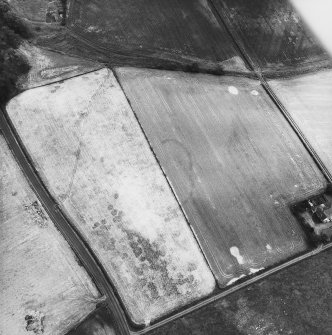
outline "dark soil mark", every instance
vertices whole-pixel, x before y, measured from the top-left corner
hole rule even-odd
[[[44,211],[38,201],[34,201],[33,203],[29,205],[25,205],[25,210],[29,213],[31,222],[34,224],[40,225],[39,226],[39,227],[44,228],[48,226],[48,219]]]
[[[25,316],[26,324],[26,330],[29,331],[30,331],[37,335],[40,335],[44,333],[44,324],[43,326],[44,318],[45,318],[44,314],[39,311],[33,311],[31,312]]]

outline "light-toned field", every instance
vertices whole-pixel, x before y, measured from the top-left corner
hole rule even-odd
[[[269,84],[285,107],[298,126],[310,143],[331,174],[332,174],[332,134],[331,130],[332,126],[332,70],[325,70],[317,73],[304,75],[289,79],[269,81]]]
[[[238,279],[278,263],[307,249],[304,233],[289,209],[290,203],[321,191],[325,186],[325,179],[285,119],[255,80],[224,76],[219,77],[206,75],[178,73],[164,71],[124,68],[116,70],[130,102],[186,213],[208,258],[221,287],[234,283]]]
[[[27,59],[31,67],[29,73],[21,77],[19,81],[19,85],[21,89],[26,89],[41,86],[73,77],[101,68],[100,64],[92,62],[82,59],[68,56],[36,47],[28,43],[25,43],[20,46],[19,50]]]
[[[4,139],[0,133],[0,279],[0,334],[21,335],[29,333],[40,335],[46,335],[65,334],[91,312],[95,307],[99,294],[91,280],[83,268],[79,266],[71,249],[49,218],[25,180]]]
[[[14,98],[7,106],[7,110],[41,177],[64,211],[86,239],[111,278],[133,322],[140,324],[146,324],[182,306],[208,295],[214,290],[215,280],[202,255],[195,239],[171,191],[117,82],[110,70],[104,69],[89,74],[67,80],[61,83],[29,90]]]

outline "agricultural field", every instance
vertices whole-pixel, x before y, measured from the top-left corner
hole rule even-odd
[[[52,23],[60,21],[59,12],[63,12],[63,3],[66,1],[58,0],[9,0],[10,5],[13,9],[20,17],[25,18],[31,21],[43,23]]]
[[[324,66],[331,63],[330,57],[307,27],[301,17],[293,7],[290,0],[277,0],[273,1],[267,0],[212,0],[220,14],[227,20],[228,24],[238,35],[245,47],[245,51],[254,62],[257,65],[269,76],[284,74],[289,76],[292,73]]]
[[[191,313],[149,333],[149,335],[168,335],[172,334],[183,335],[303,335],[332,335],[332,321],[331,317],[332,303],[332,289],[331,282],[332,264],[331,260],[332,250],[330,249],[282,271],[274,274],[231,295],[199,310]]]
[[[61,335],[67,332],[94,310],[99,298],[99,293],[85,270],[78,264],[75,256],[67,243],[56,228],[42,207],[25,179],[1,134],[0,135],[0,266],[1,271],[0,282],[0,334],[22,335],[29,333],[39,335]]]
[[[332,175],[332,155],[331,151],[332,141],[331,127],[332,117],[331,113],[332,103],[332,70],[326,70],[315,73],[308,74],[292,78],[269,81],[269,84],[277,96],[284,105],[290,115],[302,132],[320,158],[328,170]]]
[[[66,215],[81,233],[107,272],[132,322],[139,325],[145,325],[183,306],[212,294],[215,287],[215,280],[204,258],[188,224],[150,148],[124,95],[111,71],[106,68],[98,71],[61,82],[29,90],[12,99],[7,106],[7,111],[41,178]]]
[[[25,76],[21,77],[18,84],[21,89],[28,89],[49,84],[57,81],[61,81],[72,77],[99,69],[103,66],[100,64],[80,58],[71,57],[54,52],[42,49],[27,43],[20,45],[20,53],[26,57],[31,67],[29,73]]]
[[[229,285],[247,275],[253,274],[307,250],[307,244],[302,229],[291,212],[290,204],[322,191],[326,185],[325,179],[285,119],[269,98],[258,82],[252,79],[178,73],[166,71],[119,68],[117,74],[131,105],[149,140],[196,234],[221,287]]]
[[[134,333],[156,335],[260,335],[297,334],[330,335],[331,267],[328,261],[331,251],[320,252],[332,246],[326,232],[332,218],[330,205],[332,172],[330,124],[331,92],[331,59],[292,4],[296,0],[139,0],[0,0],[5,39],[2,71],[8,78],[2,81],[3,101],[0,113],[0,270],[0,334],[110,335]]]
[[[201,70],[208,71],[217,71],[230,70],[242,72],[247,71],[241,58],[224,26],[220,24],[212,12],[206,0],[187,0],[183,1],[169,0],[166,7],[163,0],[148,1],[114,0],[101,0],[83,1],[71,0],[68,15],[68,27],[76,36],[78,40],[84,40],[86,44],[100,49],[109,54],[110,58],[122,56],[123,60],[122,64],[138,65],[143,63],[150,67],[162,67],[170,62],[176,67],[178,63],[183,63],[183,70],[188,66],[188,70],[195,71]]]

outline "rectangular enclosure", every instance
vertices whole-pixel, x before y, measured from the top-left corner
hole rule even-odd
[[[304,233],[289,208],[291,203],[321,191],[326,185],[325,179],[292,129],[257,81],[251,79],[223,76],[219,77],[206,75],[177,73],[164,71],[121,68],[116,71],[121,83],[136,115],[180,202],[197,236],[221,287],[231,284],[239,278],[253,273],[278,263],[307,249]]]

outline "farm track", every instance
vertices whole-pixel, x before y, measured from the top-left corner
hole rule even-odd
[[[132,66],[189,72],[195,72],[222,75],[220,74],[248,77],[254,79],[259,79],[263,76],[267,79],[285,78],[332,68],[332,60],[324,58],[304,64],[299,64],[295,67],[285,66],[281,69],[270,70],[260,68],[256,60],[247,51],[241,38],[229,19],[229,15],[228,11],[224,12],[217,8],[214,0],[208,0],[211,11],[221,26],[225,28],[239,54],[248,66],[247,71],[228,70],[224,71],[222,68],[223,61],[208,61],[204,59],[185,55],[177,56],[173,53],[155,49],[150,49],[146,48],[137,52],[133,50],[123,51],[117,50],[116,44],[113,48],[102,46],[99,42],[88,39],[80,30],[82,29],[71,18],[71,10],[76,4],[77,0],[71,0],[67,18],[67,23],[66,28],[69,34],[75,39],[112,59],[111,66]],[[200,66],[193,71],[190,69],[193,63]],[[74,26],[69,28],[69,25]]]
[[[126,335],[130,334],[129,327],[127,323],[126,317],[120,305],[106,274],[96,258],[93,254],[88,246],[79,235],[75,228],[71,225],[67,218],[61,212],[57,204],[46,189],[36,172],[20,140],[7,117],[2,107],[0,114],[0,127],[1,131],[20,167],[24,173],[29,183],[33,190],[57,228],[67,241],[89,274],[93,279],[101,294],[106,297],[106,304],[110,313],[116,321],[115,328],[120,335]]]
[[[177,57],[170,53],[163,52],[158,56],[156,51],[135,53],[134,52],[116,51],[113,49],[104,47],[96,43],[93,43],[82,34],[76,30],[74,30],[66,27],[68,34],[76,40],[88,46],[98,52],[112,59],[109,63],[110,67],[114,67],[129,66],[138,67],[159,69],[173,71],[193,72],[220,75],[230,75],[238,77],[243,77],[255,79],[258,77],[251,71],[231,71],[222,69],[223,62],[213,62],[211,61],[207,62],[203,59],[196,58],[188,56]],[[197,64],[198,69],[192,71],[193,64]]]
[[[66,23],[66,30],[71,37],[97,51],[109,58],[109,62],[111,67],[120,66],[128,66],[160,69],[174,71],[195,72],[219,75],[224,74],[236,76],[241,76],[251,78],[256,78],[255,74],[251,71],[243,67],[243,69],[236,69],[226,68],[227,63],[230,59],[221,60],[219,61],[202,58],[168,51],[144,47],[144,50],[134,50],[127,49],[119,50],[118,46],[107,47],[102,45],[96,41],[88,38],[82,32],[80,27],[71,18],[71,13],[76,3],[76,0],[71,0]]]

